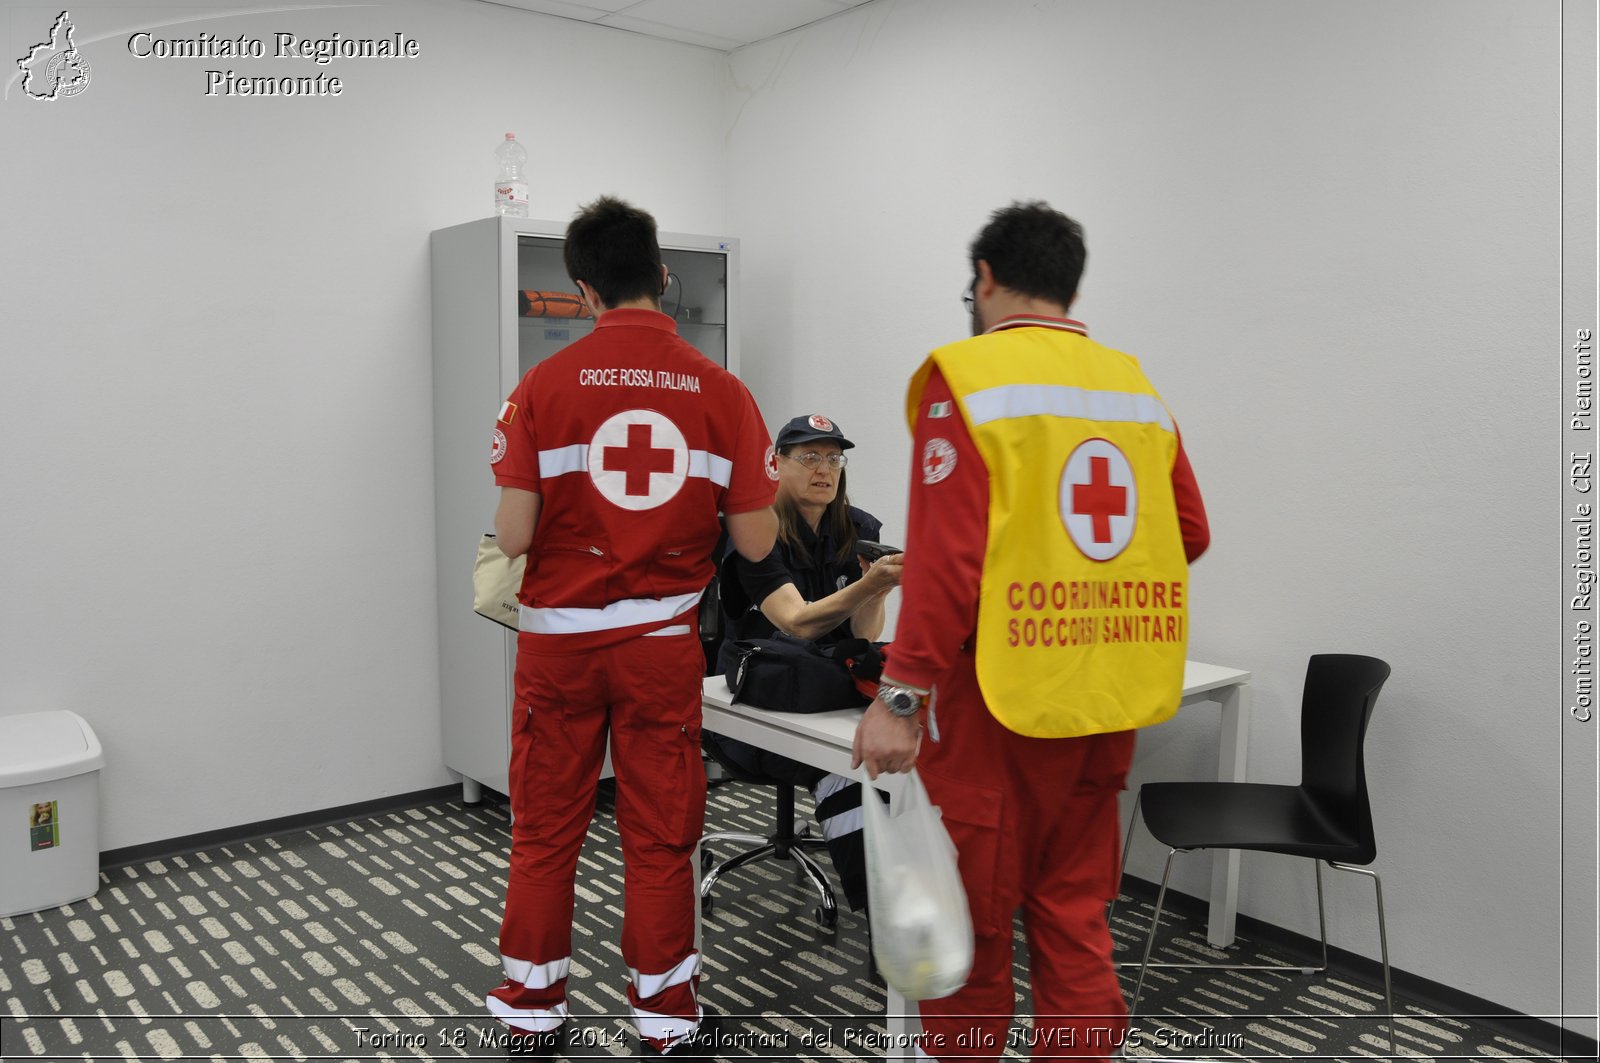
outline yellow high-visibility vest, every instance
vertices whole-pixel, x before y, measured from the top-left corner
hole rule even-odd
[[[999,329],[934,350],[911,381],[907,409],[914,428],[926,379],[936,366],[954,393],[955,404],[987,466],[989,481],[988,539],[980,590],[975,647],[976,675],[990,711],[1009,730],[1032,737],[1068,737],[1148,726],[1171,717],[1180,704],[1187,640],[1188,570],[1170,476],[1179,446],[1172,417],[1134,358],[1096,343],[1058,319],[1008,319]]]

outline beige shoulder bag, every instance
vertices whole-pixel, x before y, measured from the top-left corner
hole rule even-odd
[[[474,611],[513,630],[519,630],[519,604],[517,595],[522,583],[526,561],[526,555],[509,558],[499,550],[495,534],[485,534],[480,541],[473,574],[474,594]]]

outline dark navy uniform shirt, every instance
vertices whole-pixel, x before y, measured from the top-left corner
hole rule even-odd
[[[861,579],[860,559],[852,552],[841,562],[835,559],[839,544],[825,522],[820,534],[814,533],[804,521],[799,521],[799,534],[810,561],[803,560],[800,554],[780,539],[770,554],[760,562],[751,562],[730,549],[719,566],[721,600],[728,623],[726,641],[772,637],[777,628],[759,609],[760,603],[787,583],[792,583],[806,602],[816,602]],[[856,507],[847,507],[858,540],[877,541],[881,533],[881,521]],[[813,640],[819,643],[832,643],[852,636],[848,617],[830,632]]]

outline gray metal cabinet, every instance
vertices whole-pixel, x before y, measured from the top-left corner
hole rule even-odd
[[[434,390],[434,444],[442,734],[445,765],[462,776],[464,799],[476,802],[481,786],[507,793],[515,634],[472,611],[471,573],[478,541],[492,526],[498,495],[488,463],[495,415],[520,378],[537,363],[586,333],[593,325],[588,319],[536,315],[561,312],[560,300],[525,299],[523,292],[577,292],[565,271],[561,252],[566,223],[507,217],[492,217],[434,231],[431,239]],[[738,242],[734,239],[662,232],[658,236],[670,277],[662,309],[676,318],[680,334],[713,361],[738,373]]]

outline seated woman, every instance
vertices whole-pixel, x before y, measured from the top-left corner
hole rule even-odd
[[[852,637],[876,640],[884,627],[884,598],[900,582],[902,555],[889,555],[869,564],[855,552],[858,541],[877,541],[882,525],[873,515],[849,505],[845,489],[846,450],[854,446],[830,419],[817,414],[792,418],[774,441],[779,484],[775,507],[781,524],[777,544],[766,558],[754,564],[731,550],[720,563],[720,591],[727,622],[721,667],[725,671],[734,640],[768,638],[779,630],[824,644]],[[808,787],[815,797],[817,817],[851,910],[861,910],[866,902],[865,865],[861,831],[861,786],[853,781],[719,735],[709,735],[722,754],[748,772]]]

